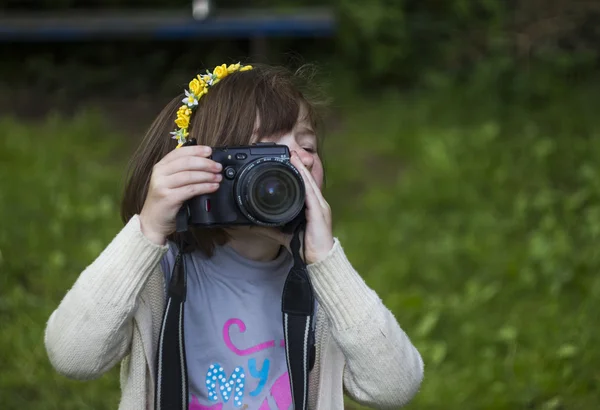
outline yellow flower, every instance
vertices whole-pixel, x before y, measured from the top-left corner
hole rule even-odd
[[[178,142],[177,149],[182,146],[188,135],[188,130],[193,109],[197,105],[197,101],[205,94],[207,94],[209,87],[219,82],[230,74],[239,71],[245,71],[252,70],[253,66],[243,66],[239,63],[228,65],[224,64],[216,67],[211,75],[207,70],[207,74],[199,75],[190,81],[189,86],[189,90],[186,90],[186,99],[183,100],[186,104],[179,107],[177,113],[175,122],[178,127],[178,129],[170,133]]]
[[[182,106],[178,109],[177,114],[177,118],[175,122],[178,127],[183,129],[187,129],[189,125],[190,117],[192,112],[190,108],[186,106]]]
[[[236,63],[238,64],[232,64],[227,67],[227,72],[230,74],[239,70],[240,68],[240,63]]]
[[[183,105],[178,109],[177,114],[178,117],[182,116],[186,116],[188,117],[191,115],[192,111],[187,105]]]
[[[176,125],[181,128],[183,129],[187,129],[189,125],[190,118],[188,117],[178,117],[175,121]]]
[[[198,74],[196,78],[200,83],[201,87],[204,88],[207,86],[206,81],[206,76]]]
[[[226,64],[222,64],[222,65],[215,67],[213,74],[219,79],[219,80],[224,78],[229,74],[227,68]]]
[[[197,100],[200,101],[200,100],[203,95],[207,94],[208,90],[208,88],[206,87],[204,87],[199,94],[196,95]]]
[[[194,78],[189,84],[189,89],[195,96],[199,96],[202,94],[205,87],[205,83],[197,78]]]

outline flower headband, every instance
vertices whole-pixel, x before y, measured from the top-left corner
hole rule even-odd
[[[178,141],[177,148],[181,147],[186,141],[190,119],[192,113],[198,105],[198,102],[203,95],[207,93],[209,89],[231,73],[251,70],[253,67],[249,65],[242,65],[239,63],[228,65],[225,64],[215,67],[212,75],[207,69],[207,74],[201,75],[197,75],[189,84],[189,89],[184,91],[186,96],[182,101],[184,104],[178,109],[175,123],[177,127],[176,131],[171,132],[172,138]]]

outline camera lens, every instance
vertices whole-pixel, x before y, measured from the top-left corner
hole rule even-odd
[[[265,161],[255,166],[245,174],[239,182],[241,205],[251,219],[260,224],[271,225],[282,225],[294,219],[302,209],[304,205],[304,197],[305,193],[302,178],[292,166],[278,161]]]
[[[284,208],[290,207],[293,196],[289,195],[293,187],[293,183],[287,175],[277,171],[266,171],[255,183],[251,195],[255,200],[257,206],[264,212],[277,212]]]

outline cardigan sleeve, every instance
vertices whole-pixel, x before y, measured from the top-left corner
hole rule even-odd
[[[424,365],[421,356],[406,334],[401,328],[391,311],[387,309],[378,296],[364,281],[349,262],[337,238],[332,249],[326,258],[308,267],[311,279],[319,305],[326,313],[331,324],[333,337],[344,354],[346,365],[344,371],[344,387],[348,394],[359,403],[370,407],[394,409],[405,405],[416,395],[422,382]]]
[[[91,265],[84,270],[47,321],[44,340],[49,359],[55,369],[60,373],[72,378],[84,380],[98,377],[118,363],[129,352],[133,328],[133,318],[139,293],[169,247],[153,244],[141,232],[139,219],[136,214],[124,227]]]

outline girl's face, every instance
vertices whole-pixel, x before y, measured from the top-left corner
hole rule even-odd
[[[305,167],[309,170],[317,185],[321,190],[324,179],[324,172],[322,162],[317,152],[317,138],[307,117],[305,109],[300,109],[299,118],[293,129],[289,132],[279,137],[267,138],[263,138],[258,142],[273,142],[288,146],[290,153],[295,150]]]
[[[317,138],[307,118],[305,109],[301,109],[298,120],[292,130],[281,136],[258,139],[255,134],[251,142],[272,142],[288,146],[289,150],[297,153],[304,166],[308,169],[319,189],[323,189],[324,173],[322,162],[317,152]],[[238,226],[227,229],[230,239],[230,244],[239,252],[246,255],[250,258],[259,258],[263,260],[264,255],[265,243],[277,245],[265,260],[270,260],[278,253],[280,245],[288,246],[291,238],[290,234],[283,233],[279,228],[264,227],[251,225],[252,226]],[[267,239],[267,242],[255,240],[259,238]],[[257,118],[256,129],[260,123],[261,119]]]

